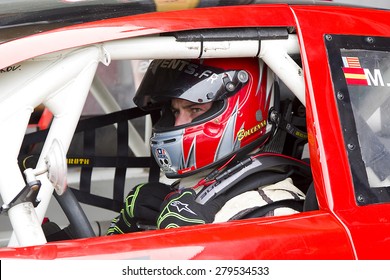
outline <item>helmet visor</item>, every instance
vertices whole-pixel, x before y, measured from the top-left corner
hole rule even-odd
[[[172,99],[177,98],[183,99],[197,103],[204,103],[222,99],[232,95],[238,91],[248,80],[248,73],[242,70],[226,70],[197,63],[187,60],[173,59],[175,60],[154,60],[150,65],[141,83],[133,100],[136,105],[145,110],[160,108],[162,104]]]

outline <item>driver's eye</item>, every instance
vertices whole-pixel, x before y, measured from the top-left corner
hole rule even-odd
[[[179,110],[173,109],[172,107],[171,111],[174,116],[177,116],[179,114]]]
[[[193,113],[197,113],[201,112],[201,108],[191,108],[191,112]]]

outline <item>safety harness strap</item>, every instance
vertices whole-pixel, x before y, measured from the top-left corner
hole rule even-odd
[[[261,187],[277,183],[284,180],[289,177],[300,177],[300,181],[305,183],[300,187],[301,192],[305,193],[312,180],[310,167],[308,163],[295,159],[275,154],[276,155],[268,155],[248,160],[245,163],[241,162],[235,166],[240,166],[240,170],[235,170],[235,172],[228,172],[229,176],[218,175],[217,178],[224,178],[211,185],[202,189],[198,194],[196,200],[198,203],[203,204],[207,207],[218,212],[230,199],[249,191],[256,190]],[[230,219],[242,219],[250,217],[259,217],[264,215],[269,212],[278,208],[285,207],[293,209],[297,211],[302,211],[303,207],[303,199],[297,196],[296,199],[285,199],[278,201],[273,201],[268,204],[251,209],[247,209],[243,212],[238,213]],[[232,166],[231,170],[235,169]]]

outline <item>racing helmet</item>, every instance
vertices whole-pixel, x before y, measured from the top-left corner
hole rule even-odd
[[[271,134],[272,126],[268,121],[269,110],[273,105],[274,75],[259,58],[220,58],[196,60],[171,59],[153,60],[149,66],[133,100],[141,109],[149,111],[161,108],[161,117],[153,127],[152,136],[150,140],[151,152],[162,170],[168,178],[179,178],[192,175],[203,170],[222,165],[234,155],[238,159],[256,148],[265,144]],[[186,124],[174,126],[175,120],[170,107],[170,100],[178,98],[197,103],[213,102],[209,110]]]

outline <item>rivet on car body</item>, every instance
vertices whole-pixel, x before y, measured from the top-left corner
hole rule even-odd
[[[354,150],[355,149],[355,145],[350,143],[347,145],[347,146],[349,150]]]
[[[368,37],[367,36],[366,41],[371,44],[374,43],[374,38],[370,37]]]

